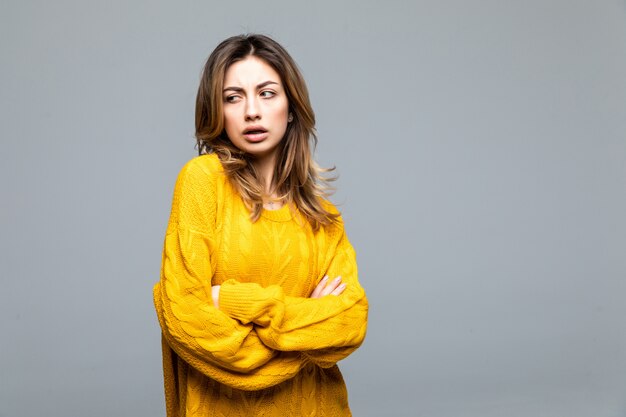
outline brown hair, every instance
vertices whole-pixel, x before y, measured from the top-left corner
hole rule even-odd
[[[244,202],[251,212],[251,221],[257,221],[263,210],[263,187],[259,176],[252,163],[254,157],[239,150],[229,139],[224,128],[223,103],[223,86],[225,73],[232,64],[249,56],[258,57],[268,64],[280,75],[289,102],[289,111],[293,116],[292,122],[288,124],[283,140],[279,144],[277,164],[275,168],[273,185],[280,198],[287,204],[293,203],[315,230],[337,221],[339,214],[328,210],[324,200],[329,194],[328,182],[335,178],[324,178],[323,174],[333,170],[320,168],[312,158],[312,152],[317,142],[315,131],[315,118],[305,82],[295,62],[282,46],[267,36],[255,34],[232,36],[219,44],[209,57],[203,71],[197,95],[195,119],[197,145],[199,154],[214,153],[220,158],[226,174],[240,194]]]

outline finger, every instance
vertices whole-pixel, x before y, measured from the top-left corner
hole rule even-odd
[[[333,291],[340,285],[341,281],[341,277],[337,277],[329,283],[328,284],[321,293],[321,297],[328,295]]]
[[[330,295],[338,296],[339,295],[344,291],[347,286],[344,282],[335,289],[335,290],[330,293]]]
[[[217,286],[212,286],[212,295],[213,301],[215,308],[219,309],[219,299],[220,285],[215,285]]]
[[[325,287],[328,280],[328,276],[325,276],[318,284],[312,293],[310,297],[311,298],[319,298],[321,293]]]

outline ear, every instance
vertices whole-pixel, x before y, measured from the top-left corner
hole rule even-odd
[[[288,119],[288,123],[292,122],[293,120],[293,115],[290,111],[289,113],[287,121]]]

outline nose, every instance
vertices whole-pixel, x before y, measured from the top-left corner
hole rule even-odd
[[[245,119],[249,121],[250,120],[257,120],[261,118],[258,104],[254,98],[253,98],[246,101],[245,115]]]

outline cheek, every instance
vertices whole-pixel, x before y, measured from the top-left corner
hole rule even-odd
[[[224,117],[223,115],[224,121],[224,127],[227,132],[227,133],[231,133],[231,131],[235,128],[236,124],[235,119],[235,115],[231,113],[233,112],[231,111],[224,111]]]
[[[232,111],[225,109],[223,111],[223,116],[225,125],[227,124],[231,124],[233,119]]]
[[[278,106],[275,110],[274,117],[276,121],[281,123],[287,124],[288,113],[289,111],[288,104],[289,103],[285,102]]]

